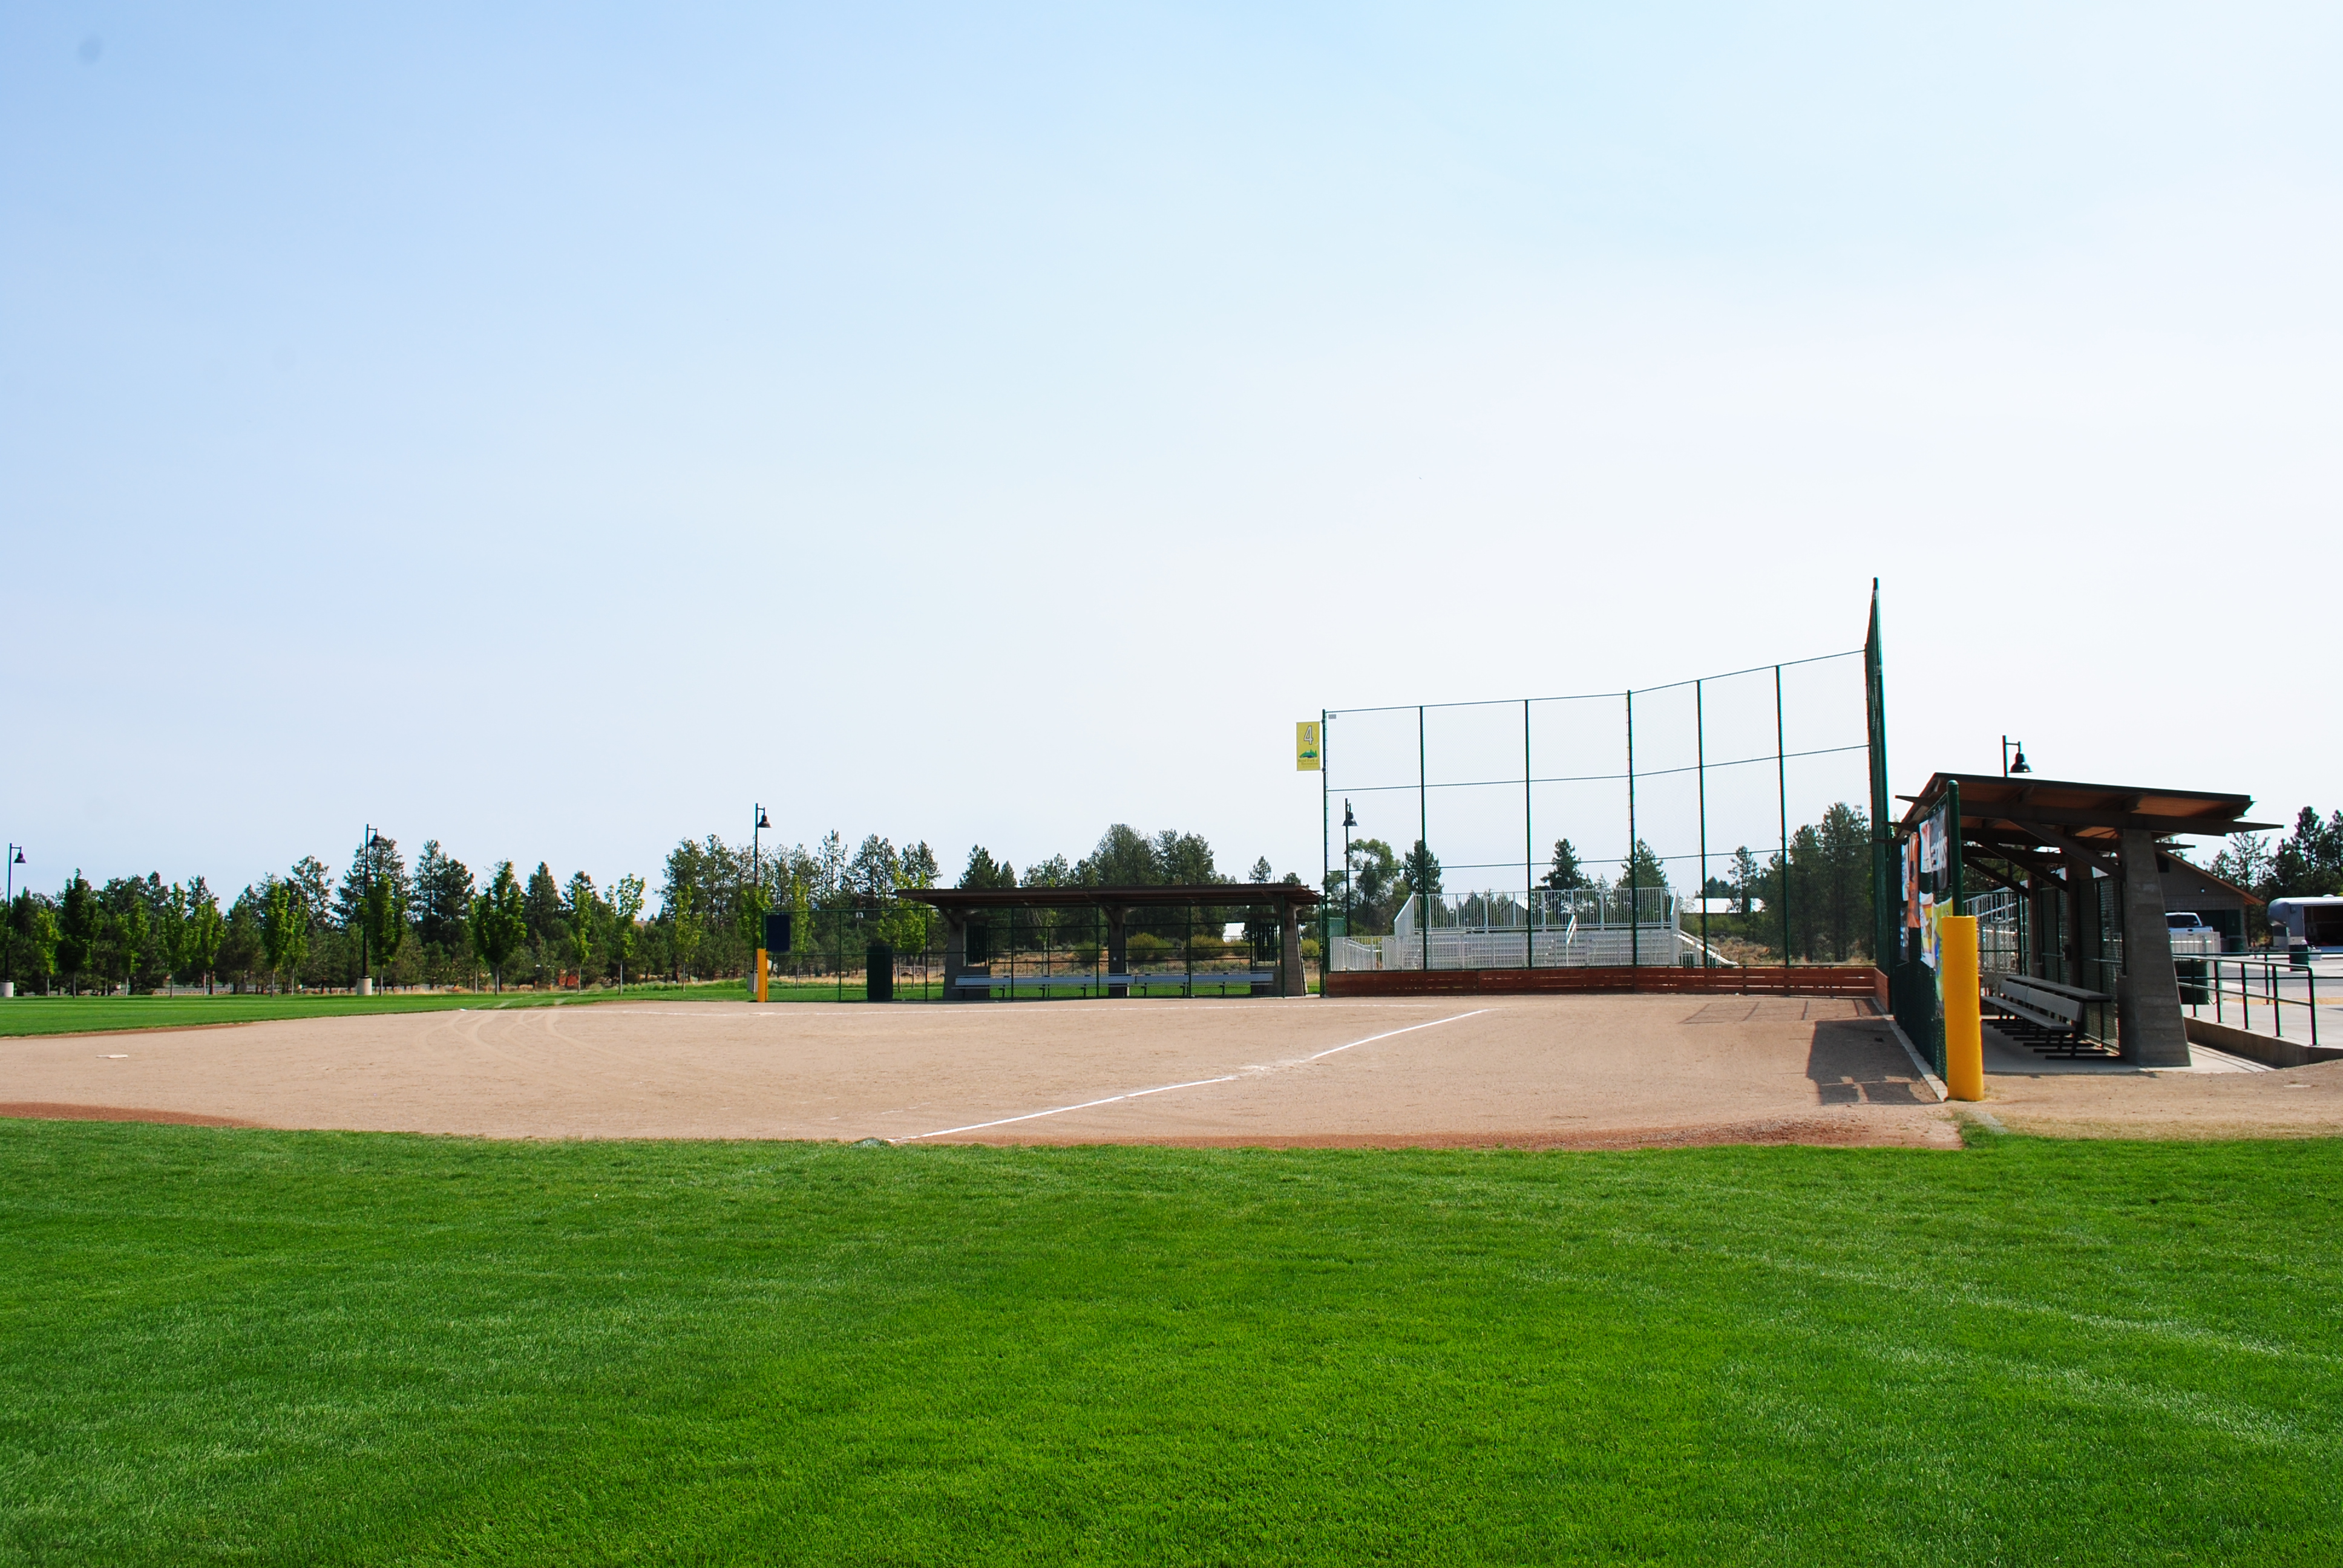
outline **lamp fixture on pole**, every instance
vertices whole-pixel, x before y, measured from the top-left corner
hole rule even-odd
[[[2022,740],[2013,742],[2006,734],[2002,739],[2004,777],[2028,774],[2033,771],[2024,753]]]
[[[752,934],[750,940],[754,950],[755,973],[750,991],[751,1000],[762,1004],[769,1000],[769,960],[763,930]],[[766,811],[759,803],[754,805],[754,821],[752,829],[752,854],[751,908],[757,907],[762,900],[760,850],[760,832],[771,826]]]
[[[7,845],[5,881],[5,904],[0,906],[0,920],[12,917],[14,899],[13,876],[15,867],[26,863],[22,848],[12,843]],[[14,947],[14,931],[12,926],[0,929],[6,930],[5,951],[10,961],[9,967],[13,969]],[[14,998],[14,980],[5,979],[5,990],[0,990],[0,995]]]
[[[1346,799],[1342,826],[1344,832],[1344,935],[1348,936],[1353,916],[1352,890],[1351,830],[1357,824],[1350,801]]]
[[[364,829],[360,860],[361,873],[361,898],[358,920],[360,938],[361,972],[371,985],[370,927],[373,917],[372,881],[377,836],[369,822]]]

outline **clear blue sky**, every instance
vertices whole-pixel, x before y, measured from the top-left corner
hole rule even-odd
[[[1317,869],[1317,787],[1291,769],[1292,721],[1328,707],[1614,689],[1855,646],[1872,577],[1885,580],[1896,787],[1939,768],[1992,768],[2007,730],[2048,775],[2247,789],[2273,814],[2343,803],[2330,673],[2343,403],[2343,15],[2331,6],[161,6],[26,2],[0,10],[0,499],[12,687],[0,829],[31,847],[35,883],[154,869],[232,887],[308,852],[345,864],[364,822],[468,859],[646,873],[679,835],[742,831],[760,799],[784,838],[928,838],[952,870],[977,839],[1017,862],[1086,847],[1111,819],[1204,831],[1228,868]]]

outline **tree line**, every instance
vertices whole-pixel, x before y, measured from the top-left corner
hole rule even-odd
[[[2214,875],[2264,900],[2343,895],[2343,809],[2333,810],[2323,820],[2313,807],[2299,809],[2291,833],[2274,844],[2260,833],[2242,832],[2231,835],[2207,868]]]
[[[10,903],[0,938],[0,970],[24,991],[156,990],[172,985],[241,990],[345,989],[365,977],[383,986],[592,986],[656,976],[678,981],[746,974],[770,910],[792,910],[792,952],[817,961],[846,959],[843,931],[913,950],[929,938],[927,910],[900,894],[937,884],[941,869],[925,839],[900,848],[873,833],[851,849],[835,829],[810,846],[729,842],[717,834],[681,840],[666,857],[654,910],[644,877],[623,875],[604,889],[582,869],[560,879],[542,859],[532,872],[500,859],[481,879],[432,839],[409,866],[394,838],[372,835],[338,877],[312,855],[222,900],[201,875],[166,884],[157,872],[94,884],[77,871],[55,893],[25,890]],[[1086,856],[1052,856],[1018,871],[979,845],[971,848],[959,885],[992,888],[1227,882],[1202,836],[1169,829],[1151,835],[1115,823]],[[1265,858],[1255,862],[1251,879],[1272,880]]]
[[[0,938],[0,972],[24,990],[154,990],[171,984],[241,989],[345,989],[363,975],[388,986],[614,985],[637,977],[718,978],[745,973],[769,910],[792,910],[792,950],[801,962],[846,962],[846,930],[912,951],[931,934],[925,910],[900,894],[937,884],[941,868],[924,839],[901,848],[874,833],[853,846],[834,830],[811,845],[731,844],[716,834],[679,841],[665,859],[654,910],[644,878],[624,875],[604,889],[582,870],[560,879],[543,860],[531,872],[501,859],[482,879],[430,839],[409,866],[393,838],[375,835],[338,877],[312,855],[222,900],[201,876],[166,884],[156,873],[93,884],[76,872],[55,893],[25,890],[11,902]],[[1788,855],[1735,848],[1700,891],[1733,911],[1711,918],[1712,935],[1780,954],[1785,895],[1794,958],[1849,962],[1868,957],[1872,916],[1869,821],[1864,809],[1841,801],[1793,834]],[[990,888],[1230,883],[1203,837],[1170,829],[1149,834],[1117,822],[1084,855],[1053,855],[1018,869],[972,845],[957,885]],[[2263,899],[2343,894],[2343,812],[2303,808],[2289,835],[2234,834],[2210,863],[2212,872]],[[1351,843],[1350,930],[1363,935],[1384,931],[1417,889],[1443,897],[1441,860],[1420,839],[1403,853],[1372,837]],[[1674,890],[1666,861],[1640,839],[1612,874],[1588,865],[1567,838],[1556,840],[1541,887],[1607,892],[1627,886]],[[1332,912],[1343,910],[1343,877],[1336,870],[1324,886]],[[1264,857],[1242,879],[1278,880]]]

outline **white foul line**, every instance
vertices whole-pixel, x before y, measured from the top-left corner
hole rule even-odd
[[[1492,1010],[1475,1010],[1468,1012],[1377,1034],[1320,1052],[1302,1060],[1305,1062],[1314,1060],[1367,1043],[1474,1016],[1479,1016]]]
[[[1234,1081],[1246,1074],[1239,1073],[1136,1091],[1089,1101],[960,1127],[909,1136],[893,1141],[903,1142],[960,1134],[1120,1102],[1124,1101],[1192,1087],[1200,1087]],[[1287,1065],[1302,1065],[1368,1043],[1483,1014],[1491,1009],[1475,1010],[1381,1033],[1323,1050]],[[1254,1072],[1270,1070],[1273,1069],[1251,1069]]]
[[[980,1123],[910,1136],[898,1141],[906,1142],[926,1138],[948,1136],[1113,1103],[1134,1098],[1182,1089],[1232,1081],[1237,1075],[1232,1075],[1148,1089],[1098,1100]]]

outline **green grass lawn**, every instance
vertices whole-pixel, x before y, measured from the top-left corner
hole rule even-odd
[[[2133,1144],[1997,1139],[1962,1152],[1743,1148],[1618,1154],[895,1148],[784,1144],[548,1143],[0,1121],[0,1563],[1458,1562],[2334,1563],[2343,1545],[2343,1142]]]
[[[0,1001],[0,1038],[186,1027],[196,1025],[369,1014],[587,1004],[620,1000],[615,989],[582,992],[388,992],[364,998],[344,994],[230,995],[20,997]],[[737,980],[688,986],[628,984],[622,1000],[743,1000],[743,982]]]

